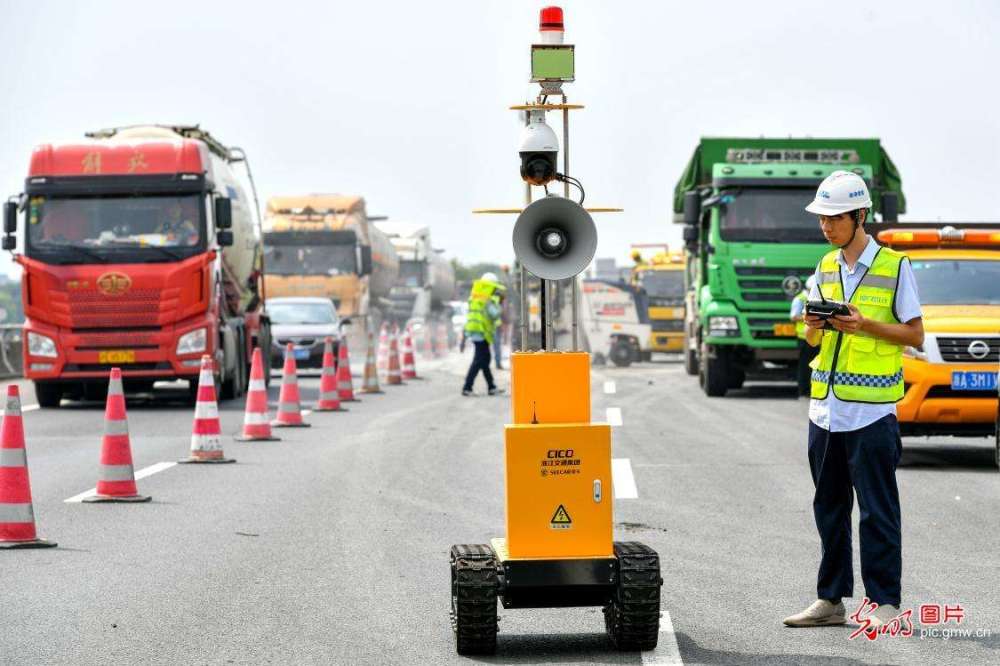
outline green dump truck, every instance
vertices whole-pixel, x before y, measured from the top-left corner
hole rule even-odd
[[[815,217],[803,211],[821,180],[838,168],[861,174],[870,187],[877,220],[893,221],[906,210],[899,173],[878,139],[702,138],[676,186],[673,205],[674,221],[685,225],[687,295],[685,329],[685,368],[689,374],[697,374],[707,396],[724,396],[729,389],[740,388],[747,377],[793,379],[798,355],[794,326],[789,318],[790,303],[828,248]]]

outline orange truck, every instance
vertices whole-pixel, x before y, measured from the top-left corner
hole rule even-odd
[[[926,342],[919,348],[905,348],[903,363],[905,395],[896,406],[902,434],[916,436],[960,435],[989,437],[995,435],[998,404],[997,378],[1000,361],[1000,225],[908,223],[878,232],[878,242],[906,253],[912,265],[922,306]]]
[[[38,402],[43,407],[57,407],[63,397],[102,398],[111,366],[121,366],[127,391],[148,391],[156,380],[186,379],[194,395],[203,354],[214,358],[217,382],[223,398],[239,397],[247,385],[252,347],[270,348],[270,328],[264,305],[261,241],[254,200],[247,197],[232,168],[246,158],[240,149],[226,147],[197,126],[142,126],[95,131],[82,140],[39,145],[33,152],[23,195],[9,199],[4,208],[4,249],[13,250],[18,244],[18,222],[22,225],[23,253],[14,257],[23,269],[22,294],[25,315],[23,353],[24,376],[33,381]]]

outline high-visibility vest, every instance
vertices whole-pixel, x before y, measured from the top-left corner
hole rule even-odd
[[[795,299],[801,302],[803,306],[803,310],[801,314],[801,319],[795,322],[796,337],[805,341],[806,337],[807,327],[804,320],[804,308],[809,299],[807,290],[804,290],[796,295]]]
[[[476,280],[473,284],[468,303],[468,310],[465,333],[477,333],[482,335],[488,344],[492,344],[495,327],[495,323],[486,310],[486,304],[492,297],[496,287],[494,283],[481,280]]]
[[[819,355],[812,361],[811,398],[825,399],[832,387],[834,395],[842,401],[869,403],[894,403],[903,398],[902,347],[898,344],[862,333],[844,334],[838,331],[824,330]],[[895,311],[895,301],[901,263],[906,255],[883,246],[877,252],[872,264],[853,293],[850,302],[855,305],[866,319],[887,323],[899,323]],[[833,250],[822,258],[819,268],[819,288],[826,299],[844,302],[844,293],[838,261],[838,250]]]

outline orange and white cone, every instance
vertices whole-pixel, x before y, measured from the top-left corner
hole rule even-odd
[[[191,439],[190,457],[177,461],[181,463],[234,463],[235,459],[225,457],[221,441],[221,427],[215,390],[212,358],[207,355],[202,355],[201,364]]]
[[[95,495],[86,497],[81,501],[90,503],[109,502],[148,502],[152,497],[139,495],[135,481],[125,401],[122,385],[122,377],[120,368],[111,368],[104,423],[104,431],[100,461],[100,473]]]
[[[354,402],[359,400],[354,395],[350,363],[348,347],[346,338],[340,340],[337,368],[337,390],[339,399],[343,402]]]
[[[435,355],[438,357],[443,357],[447,355],[450,350],[449,340],[446,326],[440,323],[437,327],[437,343],[435,351]]]
[[[390,338],[390,350],[388,362],[387,385],[403,385],[399,360],[397,337],[394,333]]]
[[[280,438],[273,436],[268,411],[268,398],[263,365],[262,350],[256,346],[253,353],[242,434],[235,437],[235,441],[280,441]],[[266,371],[270,373],[270,368]]]
[[[360,390],[362,393],[373,394],[385,393],[380,389],[379,382],[378,372],[376,364],[376,356],[374,334],[368,333],[368,344],[364,374],[363,384]]]
[[[434,357],[433,336],[433,325],[429,323],[424,326],[422,333],[422,354],[424,359],[429,360]]]
[[[378,348],[377,368],[379,373],[384,376],[387,372],[388,368],[389,346],[389,331],[387,323],[383,322],[380,328]]]
[[[401,376],[403,380],[414,380],[418,379],[415,367],[415,362],[413,346],[410,328],[408,327],[404,330],[401,370]]]
[[[282,382],[279,394],[279,404],[276,419],[270,424],[274,427],[311,427],[306,423],[302,420],[300,394],[297,379],[297,368],[294,356],[293,344],[288,343],[285,352]]]
[[[0,549],[55,547],[57,543],[37,538],[26,453],[19,390],[15,383],[7,386],[7,393],[0,434]]]
[[[313,411],[348,411],[342,407],[337,388],[337,373],[332,346],[332,337],[325,337],[319,393],[319,399],[315,406]]]

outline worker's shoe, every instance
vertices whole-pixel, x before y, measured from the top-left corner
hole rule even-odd
[[[900,610],[899,606],[881,605],[868,616],[869,621],[868,630],[876,630],[881,626],[889,623],[899,615]]]
[[[488,389],[488,393],[491,397],[492,396],[503,393],[503,389],[502,389],[494,387]]]
[[[473,395],[473,391],[468,389],[463,389],[462,391],[462,395],[467,397]]]
[[[782,622],[788,627],[807,627],[841,625],[846,623],[845,608],[842,602],[834,604],[824,599],[818,599],[802,612],[785,618]]]

